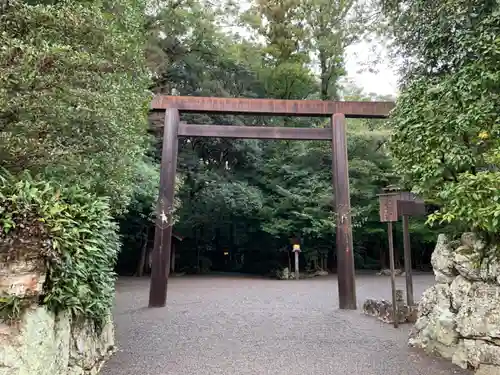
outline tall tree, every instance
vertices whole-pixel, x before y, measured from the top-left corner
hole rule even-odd
[[[408,183],[421,193],[438,204],[441,208],[431,219],[457,224],[463,230],[474,230],[490,236],[497,236],[500,228],[500,200],[498,192],[500,157],[500,103],[500,70],[498,62],[500,57],[500,47],[498,43],[500,6],[497,1],[454,0],[434,4],[424,1],[384,1],[385,9],[392,22],[396,44],[402,57],[406,60],[403,79],[403,90],[392,119],[395,129],[392,148],[399,172],[407,177]]]
[[[304,39],[318,65],[321,84],[320,95],[322,100],[338,99],[339,92],[339,78],[346,74],[344,67],[344,58],[347,47],[360,40],[373,30],[374,25],[371,21],[374,11],[374,7],[366,1],[358,0],[307,0],[300,3],[303,13],[306,38]]]
[[[43,6],[35,6],[16,0],[9,3],[0,16],[1,31],[0,70],[0,126],[0,165],[12,172],[28,170],[35,174],[40,173],[63,184],[79,184],[98,194],[111,197],[116,213],[127,206],[133,191],[131,184],[137,164],[142,158],[147,146],[147,110],[150,96],[147,90],[150,82],[144,59],[144,4],[140,1],[119,0],[82,2],[66,0]]]

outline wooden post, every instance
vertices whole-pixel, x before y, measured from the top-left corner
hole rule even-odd
[[[413,306],[414,304],[413,286],[412,279],[412,267],[411,250],[409,230],[409,219],[408,215],[403,215],[403,230],[404,252],[404,256],[406,284],[406,288],[407,302],[408,306]]]
[[[295,263],[295,276],[296,280],[298,280],[300,279],[299,266],[299,253],[301,252],[300,245],[301,244],[295,243],[293,246],[294,257]]]
[[[144,273],[145,263],[146,265],[147,252],[147,248],[149,237],[149,224],[146,228],[146,233],[144,237],[144,243],[141,251],[141,255],[138,268],[136,273],[138,277],[142,277]]]
[[[355,310],[356,306],[355,275],[353,249],[350,199],[346,131],[345,116],[342,114],[334,114],[331,119],[332,125],[332,150],[333,156],[332,161],[333,183],[336,211],[337,215],[336,226],[337,269],[338,275],[339,301],[339,308]]]
[[[295,276],[296,280],[299,280],[299,252],[297,251],[295,251]]]
[[[397,313],[398,307],[396,295],[395,276],[394,248],[393,243],[393,228],[392,223],[390,220],[388,223],[388,237],[389,251],[391,278],[392,300],[393,311],[392,311],[394,326],[396,329],[398,326],[398,315]]]
[[[170,263],[172,239],[172,219],[173,203],[175,187],[175,181],[178,147],[179,112],[176,108],[166,109],[161,162],[159,197],[157,208],[157,212],[154,243],[152,258],[151,282],[150,286],[149,303],[149,307],[164,307],[166,303],[167,291],[167,284],[170,267]]]
[[[175,273],[175,265],[176,259],[175,261],[176,253],[176,244],[174,243],[172,243],[171,248],[172,248],[171,263],[171,272],[174,273]]]

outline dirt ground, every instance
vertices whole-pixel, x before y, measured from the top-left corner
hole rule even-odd
[[[149,279],[126,278],[118,280],[115,315],[117,343],[119,350],[102,369],[102,375],[244,375],[345,375],[424,375],[469,374],[446,361],[430,357],[406,346],[409,325],[404,325],[397,329],[361,314],[362,303],[367,298],[390,298],[390,278],[382,276],[362,275],[357,276],[358,311],[338,310],[337,277],[332,276],[296,281],[282,281],[253,277],[221,276],[180,277],[170,278],[167,307],[158,309],[147,309]],[[414,279],[416,299],[433,281],[432,275],[417,275]],[[404,277],[398,277],[398,285],[404,290]]]

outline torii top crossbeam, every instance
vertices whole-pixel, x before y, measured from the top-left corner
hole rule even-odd
[[[282,116],[325,117],[329,117],[336,113],[342,113],[348,118],[386,118],[394,107],[394,102],[359,102],[337,101],[305,100],[252,99],[244,98],[227,98],[172,96],[158,95],[153,98],[151,105],[151,110],[164,110],[170,108],[175,108],[182,112],[211,113],[242,114],[246,114]]]

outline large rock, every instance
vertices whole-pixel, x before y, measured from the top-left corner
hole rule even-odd
[[[418,306],[419,316],[423,316],[428,315],[436,310],[449,310],[450,306],[450,297],[451,295],[450,286],[446,284],[437,284],[424,291]]]
[[[47,311],[45,307],[35,306],[28,309],[20,321],[14,325],[0,325],[0,375],[95,375],[114,349],[114,333],[112,323],[110,319],[102,331],[96,331],[92,324],[86,323],[75,325],[68,313],[61,313],[57,315]]]
[[[484,364],[491,365],[500,366],[500,347],[482,340],[472,339],[464,339],[462,344],[459,349],[461,351],[465,354],[464,356],[466,359],[466,364],[461,365],[462,368],[470,367],[477,368]],[[461,364],[455,362],[457,365]]]
[[[472,288],[472,283],[465,278],[459,274],[453,281],[450,286],[450,291],[452,308],[456,311],[458,311],[462,305],[467,303],[468,301],[470,289]]]
[[[113,352],[115,348],[114,343],[114,328],[111,318],[107,322],[101,329],[97,330],[94,324],[88,322],[78,325],[74,325],[71,334],[69,362],[70,374],[93,374],[98,372],[101,367]]]
[[[425,291],[419,304],[418,318],[410,334],[409,344],[423,349],[428,352],[438,354],[463,368],[478,368],[485,374],[500,375],[500,303],[500,264],[493,249],[487,249],[484,243],[471,233],[465,233],[458,242],[449,242],[445,236],[440,235],[432,259],[437,284]]]
[[[456,317],[457,325],[457,329],[460,335],[465,338],[472,338],[487,339],[491,341],[495,339],[500,339],[500,286],[488,284],[483,282],[476,282],[471,284],[466,300],[461,305]]]
[[[500,366],[498,366],[482,364],[476,372],[475,375],[500,375]]]
[[[57,317],[42,307],[34,307],[26,312],[21,322],[15,326],[2,325],[0,329],[0,375],[66,375],[69,355],[70,329],[70,318],[68,314],[61,314]]]
[[[451,287],[447,284],[436,284],[424,292],[418,307],[418,318],[410,334],[409,341],[410,346],[418,347],[423,349],[427,352],[437,354],[445,358],[451,359],[458,343],[459,336],[456,330],[455,314],[451,310]]]
[[[465,233],[462,237],[460,246],[454,251],[453,258],[454,266],[458,273],[467,279],[473,281],[483,281],[496,283],[500,276],[500,264],[497,258],[495,249],[486,249],[485,243],[479,239],[472,233]]]
[[[437,283],[451,283],[455,277],[456,273],[454,269],[453,256],[453,250],[448,239],[445,234],[439,234],[436,245],[431,257],[431,263],[434,271],[435,277]]]

